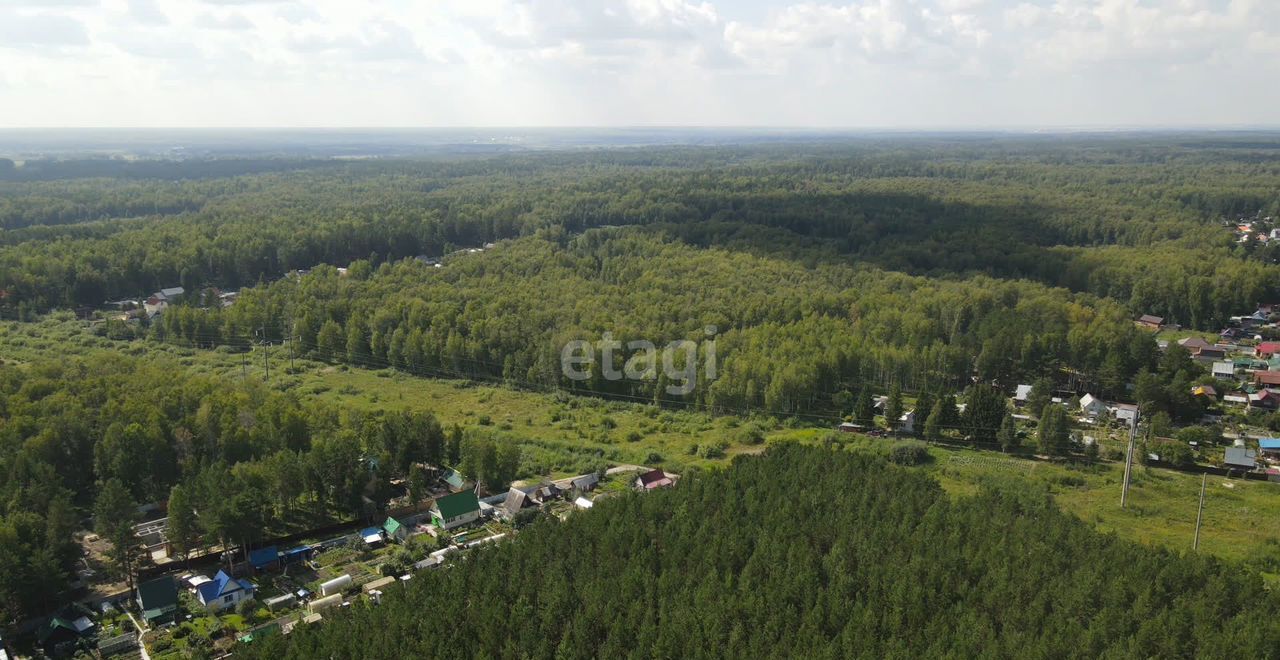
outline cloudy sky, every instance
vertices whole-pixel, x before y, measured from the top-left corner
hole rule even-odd
[[[619,125],[873,127],[1250,126],[1280,124],[1280,0],[856,0],[848,3],[724,0],[0,0],[0,126],[615,126]]]

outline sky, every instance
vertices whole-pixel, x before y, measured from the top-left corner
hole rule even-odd
[[[0,127],[438,127],[545,126],[758,126],[839,128],[1280,127],[1280,0],[860,0],[845,3],[734,0],[0,0]]]

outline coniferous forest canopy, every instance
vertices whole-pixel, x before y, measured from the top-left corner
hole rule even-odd
[[[1256,581],[1213,560],[1155,552],[1099,534],[1028,492],[994,490],[953,501],[925,476],[851,454],[784,445],[761,457],[740,458],[726,471],[701,476],[669,491],[613,499],[566,521],[545,518],[498,548],[476,551],[452,569],[419,574],[402,589],[392,589],[381,607],[359,605],[323,624],[250,646],[245,657],[280,658],[352,657],[381,658],[469,656],[482,657],[756,657],[782,654],[803,657],[1274,657],[1280,645],[1280,602]]]
[[[1055,389],[1143,403],[1183,423],[1205,412],[1189,386],[1213,380],[1176,343],[1164,352],[1134,318],[1149,313],[1190,329],[1217,331],[1228,318],[1280,300],[1280,242],[1238,241],[1233,227],[1243,217],[1280,229],[1280,135],[902,137],[736,146],[646,147],[356,160],[277,158],[0,160],[0,318],[33,326],[57,309],[104,317],[107,303],[181,285],[187,293],[154,318],[96,321],[90,330],[116,347],[81,358],[20,363],[0,354],[0,624],[49,612],[73,577],[78,550],[71,533],[106,500],[132,505],[169,499],[200,515],[178,549],[206,540],[241,545],[320,521],[351,520],[386,501],[391,480],[413,480],[415,464],[451,466],[500,489],[515,478],[600,471],[619,455],[558,443],[552,463],[483,426],[445,426],[428,410],[356,410],[263,382],[189,375],[180,364],[140,357],[142,345],[228,355],[273,343],[326,369],[379,370],[644,404],[655,418],[662,407],[829,426],[847,417],[870,421],[871,392],[908,394],[959,439],[995,447],[1011,388],[1029,382],[1046,402]],[[607,501],[588,515],[536,524],[502,547],[417,579],[380,610],[360,608],[323,627],[242,651],[300,657],[440,655],[745,655],[793,645],[799,655],[902,655],[1275,656],[1277,602],[1253,572],[1202,558],[1174,556],[1101,536],[1033,496],[1002,488],[951,501],[928,478],[844,454],[787,447],[712,474],[692,474],[673,492]],[[669,378],[609,380],[598,360],[585,381],[561,373],[561,348],[570,340],[704,341],[713,325],[718,373],[682,396],[668,393]],[[970,410],[963,418],[942,404],[967,391]]]

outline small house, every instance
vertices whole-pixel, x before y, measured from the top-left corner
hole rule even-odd
[[[81,635],[72,622],[64,618],[55,616],[45,625],[40,628],[37,636],[37,640],[40,646],[48,656],[54,657],[72,654],[79,643]]]
[[[151,296],[144,301],[144,312],[147,317],[151,318],[161,313],[167,308],[168,304],[166,301],[156,296]]]
[[[1257,356],[1263,359],[1268,359],[1280,352],[1280,342],[1272,341],[1258,343],[1256,350]]]
[[[1215,361],[1212,366],[1212,374],[1214,378],[1228,380],[1232,380],[1236,378],[1235,366],[1232,361]]]
[[[1021,406],[1025,404],[1027,401],[1033,388],[1032,385],[1021,384],[1016,387],[1014,398],[1015,405]]]
[[[1257,455],[1255,451],[1241,447],[1230,447],[1225,450],[1224,455],[1224,466],[1231,468],[1242,468],[1247,470],[1251,470],[1255,468]]]
[[[442,529],[448,530],[474,522],[480,518],[480,509],[479,502],[474,492],[470,491],[462,491],[438,499],[432,504],[431,515],[433,524]]]
[[[535,502],[541,505],[552,502],[560,498],[562,491],[559,487],[553,483],[548,483],[540,486],[530,493]]]
[[[1096,417],[1106,412],[1107,408],[1106,403],[1090,394],[1085,394],[1080,400],[1080,409],[1083,414],[1089,417]]]
[[[137,589],[137,601],[143,614],[143,619],[149,624],[173,620],[178,608],[178,594],[176,582],[172,576],[165,576],[140,584]]]
[[[1145,314],[1137,319],[1136,323],[1140,326],[1154,330],[1159,330],[1163,324],[1164,318],[1153,315]]]
[[[900,416],[898,422],[898,428],[901,432],[910,434],[915,432],[916,422],[916,414],[914,410],[905,413]]]
[[[1181,339],[1177,343],[1193,355],[1197,355],[1199,351],[1205,348],[1214,346],[1201,337],[1194,336]]]
[[[1216,345],[1201,347],[1193,354],[1197,359],[1206,360],[1219,360],[1226,357],[1227,353],[1227,347]]]
[[[1249,395],[1248,405],[1251,407],[1273,410],[1280,406],[1280,398],[1276,394],[1269,390],[1264,389]]]
[[[500,506],[502,515],[507,518],[513,518],[523,509],[534,507],[536,505],[526,492],[513,486],[508,491],[506,498]]]
[[[207,608],[215,612],[225,609],[234,607],[244,600],[253,600],[256,587],[250,582],[233,578],[224,571],[220,570],[213,580],[200,586],[196,591],[198,601]]]
[[[1280,457],[1280,439],[1276,438],[1259,439],[1259,449],[1262,455],[1268,457]]]
[[[167,302],[174,302],[182,298],[185,293],[184,287],[179,286],[178,287],[162,288],[155,296]]]
[[[1132,426],[1136,421],[1138,414],[1138,406],[1130,404],[1117,404],[1111,408],[1116,421]]]
[[[590,474],[583,475],[572,480],[571,485],[572,489],[581,492],[586,492],[594,490],[598,486],[599,478],[594,472]]]
[[[1212,402],[1216,402],[1218,394],[1213,386],[1207,385],[1198,385],[1191,388],[1191,393],[1193,397]]]
[[[659,468],[642,474],[635,479],[634,486],[637,490],[648,491],[671,486],[675,482]]]
[[[393,517],[388,517],[383,526],[383,530],[387,539],[402,542],[406,541],[409,537],[409,529]]]
[[[1280,386],[1280,371],[1258,371],[1253,373],[1253,383],[1266,387],[1276,386]]]

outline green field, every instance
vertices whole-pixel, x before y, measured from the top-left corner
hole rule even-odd
[[[769,442],[821,442],[833,437],[853,451],[884,453],[893,440],[838,435],[826,428],[798,427],[767,418],[749,420],[557,394],[518,391],[504,386],[419,378],[388,370],[371,371],[300,360],[290,369],[287,349],[276,347],[269,356],[272,385],[316,400],[363,409],[422,409],[434,412],[444,424],[491,428],[496,435],[523,444],[527,474],[559,477],[578,472],[589,459],[615,463],[662,464],[673,472],[722,465],[736,454],[758,452],[765,446],[752,437],[757,430]],[[1108,533],[1189,553],[1193,542],[1200,476],[1136,466],[1127,509],[1119,506],[1122,467],[1118,463],[1078,466],[1020,459],[988,451],[934,446],[934,460],[926,467],[949,492],[962,497],[985,485],[1028,484],[1049,494],[1064,508]],[[197,350],[150,342],[118,342],[92,335],[85,324],[63,315],[34,324],[0,324],[0,357],[8,362],[36,361],[104,349],[173,360],[186,371],[228,378],[264,378],[262,352],[244,355],[223,350]],[[1200,551],[1226,559],[1246,561],[1274,574],[1280,571],[1280,484],[1209,477]]]

